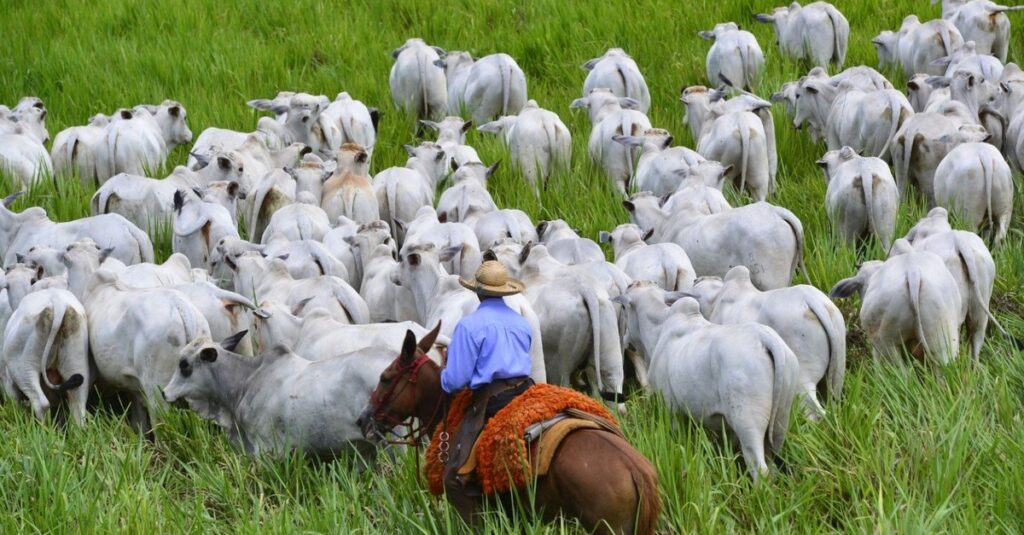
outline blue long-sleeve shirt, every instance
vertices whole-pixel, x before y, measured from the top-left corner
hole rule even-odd
[[[442,388],[449,393],[454,393],[468,386],[474,389],[498,379],[503,379],[530,375],[532,362],[529,352],[532,338],[530,326],[521,315],[507,306],[501,298],[489,298],[482,300],[477,310],[462,319],[454,330],[447,353],[447,363],[441,375]]]

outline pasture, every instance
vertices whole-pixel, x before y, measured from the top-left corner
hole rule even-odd
[[[45,100],[51,135],[98,112],[171,98],[187,106],[189,124],[196,135],[210,125],[247,131],[259,117],[244,101],[290,90],[333,96],[343,90],[382,112],[372,172],[405,162],[402,145],[414,139],[414,120],[392,106],[387,80],[392,50],[413,36],[449,50],[510,53],[525,71],[531,99],[561,115],[574,136],[572,171],[554,178],[538,200],[507,167],[507,150],[497,138],[472,131],[468,139],[487,164],[505,159],[489,186],[498,206],[522,208],[535,220],[563,218],[590,238],[629,219],[612,184],[585,157],[590,125],[585,113],[570,113],[568,105],[579,94],[585,74],[579,65],[617,45],[637,60],[651,90],[651,124],[671,130],[677,142],[693,148],[678,97],[682,86],[705,84],[704,60],[709,44],[696,33],[731,19],[756,34],[766,57],[766,73],[757,93],[766,96],[811,67],[780,57],[770,26],[756,23],[752,15],[776,6],[773,0],[590,2],[492,0],[437,3],[388,0],[342,2],[137,2],[122,0],[91,2],[4,0],[0,25],[0,103],[11,104],[28,94]],[[905,370],[874,364],[857,322],[856,301],[840,302],[849,330],[846,388],[842,402],[827,404],[828,416],[816,424],[795,413],[782,457],[790,469],[754,485],[737,457],[710,442],[706,433],[669,415],[656,395],[634,396],[623,419],[627,436],[658,468],[664,507],[661,529],[668,533],[779,532],[1019,533],[1024,530],[1024,362],[1011,343],[991,328],[979,363],[967,358],[966,343],[959,360],[945,368],[915,365]],[[112,408],[95,412],[84,429],[41,425],[19,406],[0,404],[0,496],[7,510],[0,517],[2,532],[248,532],[443,533],[458,529],[457,515],[425,490],[410,451],[376,470],[361,472],[344,463],[316,464],[295,455],[282,459],[245,457],[221,432],[191,412],[171,408],[157,431],[156,443],[145,442]],[[773,107],[779,151],[779,190],[770,201],[793,211],[803,223],[807,239],[804,256],[814,285],[825,291],[855,271],[858,261],[885,257],[877,244],[861,253],[832,235],[823,207],[825,184],[814,162],[826,150],[795,129],[779,104]],[[939,8],[924,0],[835,0],[852,25],[847,65],[878,65],[870,38],[914,12],[924,20],[939,17]],[[1011,333],[1024,338],[1024,236],[1019,208],[1006,241],[994,253],[998,272],[992,310]],[[75,179],[37,186],[13,207],[43,206],[56,221],[88,216],[91,190],[83,190]],[[488,533],[574,532],[573,525],[545,525],[525,515],[492,513],[485,524]],[[900,207],[896,236],[901,236],[925,211],[919,199]],[[1011,16],[1015,31],[1009,61],[1022,62],[1024,17]],[[155,237],[158,262],[171,253],[168,236]],[[168,166],[185,163],[188,147],[177,148]],[[883,71],[898,89],[905,85],[901,72]],[[4,180],[0,196],[15,188]]]

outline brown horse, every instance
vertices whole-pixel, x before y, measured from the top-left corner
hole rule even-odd
[[[567,436],[557,450],[547,475],[538,478],[534,495],[534,507],[542,511],[546,522],[560,514],[579,519],[584,527],[592,532],[624,534],[649,534],[654,532],[661,505],[657,487],[657,475],[650,461],[623,439],[609,432],[592,429],[580,429]],[[420,437],[432,437],[441,419],[443,396],[440,379],[441,368],[426,356],[424,350],[430,348],[436,336],[436,329],[417,343],[412,331],[407,331],[401,354],[381,374],[379,383],[358,422],[367,438],[372,440],[395,427],[416,418],[421,425],[412,435]]]

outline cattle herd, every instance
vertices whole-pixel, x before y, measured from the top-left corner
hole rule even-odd
[[[193,140],[184,105],[175,101],[124,108],[59,133],[47,151],[46,105],[33,96],[0,111],[0,167],[24,189],[51,177],[97,185],[89,218],[55,223],[40,206],[12,212],[13,193],[0,206],[0,242],[4,271],[0,370],[6,398],[25,402],[40,419],[60,400],[75,423],[84,424],[88,397],[98,389],[131,396],[130,423],[148,433],[165,402],[182,402],[217,424],[249,452],[299,450],[327,456],[363,439],[356,422],[382,370],[398,355],[407,329],[420,337],[440,321],[441,335],[430,355],[439,362],[457,321],[477,308],[477,297],[457,283],[487,259],[497,259],[526,284],[525,293],[505,298],[531,325],[534,379],[581,387],[621,402],[625,359],[631,359],[638,384],[662,394],[672,408],[712,427],[724,425],[736,438],[753,479],[764,473],[784,442],[793,401],[814,421],[842,394],[847,343],[845,319],[828,295],[810,285],[789,285],[804,263],[804,226],[790,210],[770,203],[777,189],[777,159],[772,103],[782,103],[794,126],[828,145],[818,162],[828,183],[823,205],[836,235],[850,244],[879,243],[887,258],[866,261],[831,290],[832,299],[861,295],[859,320],[876,358],[899,364],[915,357],[943,365],[958,356],[964,323],[972,357],[979,357],[990,320],[1002,332],[988,308],[996,275],[991,250],[1007,236],[1014,193],[1013,173],[1024,159],[1024,71],[1006,62],[1011,9],[985,0],[942,0],[942,18],[923,23],[914,15],[873,39],[881,65],[900,65],[907,78],[906,95],[870,66],[844,69],[850,27],[841,12],[825,1],[779,8],[756,19],[773,25],[780,51],[814,67],[766,99],[758,96],[764,56],[754,36],[729,21],[699,35],[713,42],[707,57],[708,86],[687,86],[680,96],[697,149],[673,145],[673,136],[649,121],[650,94],[637,63],[619,47],[585,63],[583,96],[557,107],[585,108],[591,122],[588,155],[624,197],[631,222],[599,234],[615,256],[609,263],[601,247],[561,220],[533,222],[522,210],[497,207],[487,188],[497,165],[486,165],[466,139],[470,130],[502,136],[523,186],[536,192],[570,168],[572,136],[557,114],[527,97],[527,78],[511,56],[496,54],[477,59],[411,39],[393,52],[390,86],[395,104],[417,118],[420,132],[436,131],[436,140],[406,145],[407,163],[370,174],[379,114],[343,91],[334,98],[289,92],[247,103],[267,113],[250,133],[210,127]],[[917,196],[931,209],[902,239],[894,235],[897,210]],[[189,161],[162,179],[149,178],[175,146],[192,143]],[[152,236],[169,228],[174,255],[155,265]],[[721,191],[725,186],[750,203],[732,207]],[[972,231],[952,230],[951,215]]]

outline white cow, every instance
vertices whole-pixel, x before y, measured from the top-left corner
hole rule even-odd
[[[466,144],[465,136],[467,131],[473,127],[473,121],[466,121],[460,117],[450,116],[439,122],[427,120],[420,120],[420,124],[438,132],[436,143],[444,148],[448,162],[445,169],[454,168],[468,164],[481,162],[479,155],[473,147]]]
[[[634,186],[639,191],[650,191],[659,196],[671,193],[678,189],[682,182],[690,173],[692,168],[706,161],[702,154],[685,147],[671,147],[674,138],[666,129],[651,128],[635,136],[614,136],[613,140],[628,147],[640,147],[640,155],[636,167]]]
[[[195,141],[190,151],[190,156],[187,161],[187,166],[195,167],[197,163],[196,154],[204,154],[215,148],[221,150],[235,150],[250,142],[259,143],[269,151],[278,151],[286,148],[289,144],[287,140],[293,137],[285,128],[282,123],[271,117],[261,117],[257,122],[256,130],[252,132],[242,132],[214,127],[210,127],[202,131]],[[287,104],[287,99],[277,104]]]
[[[45,289],[28,294],[20,302],[4,328],[3,354],[0,358],[0,375],[3,379],[4,390],[10,400],[27,399],[36,417],[42,421],[50,408],[49,393],[66,396],[72,418],[76,424],[82,425],[85,419],[87,398],[92,385],[89,357],[89,336],[85,309],[73,294],[64,289]]]
[[[335,100],[328,105],[320,114],[319,121],[327,147],[332,151],[336,151],[347,143],[357,144],[363,147],[368,155],[368,159],[372,156],[376,141],[377,128],[379,121],[379,113],[377,109],[368,107],[360,101],[352,98],[348,93],[343,91],[337,94]]]
[[[879,158],[858,156],[849,146],[839,150],[829,151],[816,163],[823,168],[827,187],[825,198],[826,211],[833,227],[847,243],[855,243],[872,235],[877,236],[883,250],[888,250],[892,242],[899,205],[899,191],[887,164]]]
[[[758,324],[715,325],[704,319],[695,300],[685,296],[670,307],[666,302],[676,298],[649,282],[641,281],[633,284],[625,295],[615,298],[624,308],[627,320],[627,342],[643,355],[649,365],[651,388],[661,394],[670,407],[715,432],[725,426],[731,438],[738,442],[750,476],[755,480],[768,474],[765,454],[778,455],[784,442],[793,401],[798,390],[799,365],[794,354],[772,329]]]
[[[471,225],[482,215],[497,210],[497,206],[486,187],[486,182],[479,179],[482,175],[485,180],[496,170],[497,164],[487,167],[482,164],[472,163],[458,168],[452,176],[451,185],[441,195],[437,204],[437,218],[447,222],[461,222]],[[404,222],[400,222],[403,227],[407,226]],[[426,205],[421,210],[430,206]]]
[[[229,211],[219,204],[188,197],[181,191],[176,191],[173,197],[173,226],[172,251],[185,255],[193,266],[209,268],[211,254],[216,244],[224,237],[238,237],[237,229]]]
[[[942,87],[928,83],[928,80],[934,79],[932,75],[919,73],[912,76],[907,83],[907,93],[908,99],[916,113],[922,113],[934,105],[937,106],[939,102],[944,102],[950,100],[950,91],[948,86]]]
[[[756,19],[760,22],[773,24],[777,43],[784,55],[797,59],[809,59],[814,65],[825,67],[833,60],[841,69],[845,61],[850,30],[849,22],[835,6],[829,3],[819,1],[803,6],[795,2],[789,6],[777,7],[769,14],[757,14]]]
[[[537,233],[534,225],[526,213],[517,209],[500,209],[482,215],[471,224],[477,237],[481,250],[487,249],[500,240],[507,238],[511,239],[521,244],[538,241]]]
[[[527,85],[524,73],[512,57],[503,53],[489,55],[474,61],[467,52],[451,52],[458,59],[450,64],[443,60],[439,60],[448,78],[459,81],[448,88],[448,107],[454,114],[463,110],[468,112],[475,123],[482,124],[498,116],[517,115],[527,101]]]
[[[68,245],[83,238],[90,238],[102,247],[112,248],[112,256],[127,264],[154,261],[153,244],[144,232],[120,215],[111,214],[82,218],[74,221],[58,223],[50,220],[43,208],[31,207],[20,213],[14,213],[7,208],[22,193],[16,193],[5,198],[0,209],[0,244],[5,266],[15,263],[17,255],[28,253],[32,247],[45,245],[57,249],[63,249]]]
[[[940,75],[946,72],[945,65],[939,65],[935,61],[952,54],[964,45],[964,38],[954,25],[947,20],[937,19],[922,23],[916,15],[909,15],[904,18],[898,31],[883,31],[872,40],[878,54],[880,69],[891,64],[901,66],[906,77],[910,77],[917,73]]]
[[[939,163],[957,143],[987,140],[990,135],[982,126],[975,124],[968,109],[960,102],[948,101],[930,111],[915,114],[905,121],[894,138],[891,151],[896,183],[904,199],[911,184],[916,185],[930,206],[934,206],[934,175]]]
[[[192,141],[192,133],[187,124],[185,108],[178,102],[166,99],[159,106],[143,105],[137,106],[133,109],[123,109],[116,113],[106,129],[106,149],[108,156],[105,169],[99,169],[98,177],[101,184],[119,172],[145,176],[150,172],[155,171],[164,164],[169,153],[177,146]]]
[[[553,174],[567,170],[571,161],[572,145],[571,133],[556,113],[539,107],[535,101],[530,99],[517,116],[505,116],[477,127],[479,131],[501,135],[509,150],[514,166],[519,169],[536,191],[542,189]]]
[[[764,55],[753,34],[740,29],[734,22],[716,24],[713,30],[699,32],[700,37],[714,42],[707,55],[706,68],[709,83],[713,86],[718,85],[723,77],[742,88],[752,91],[759,82],[764,63]]]
[[[974,41],[978,48],[979,53],[992,55],[1006,63],[1010,39],[1010,22],[1005,12],[1023,10],[1024,6],[1003,6],[987,0],[942,0],[942,16],[954,24],[962,34],[965,40]],[[932,0],[933,5],[940,0]]]
[[[1008,232],[1013,206],[1014,185],[1010,168],[1000,152],[989,143],[962,143],[949,152],[940,163],[935,172],[935,196],[936,204],[958,214],[963,222],[976,231],[986,230],[994,246],[998,245]]]
[[[329,157],[331,152],[320,126],[320,115],[331,105],[326,96],[303,93],[295,93],[272,100],[260,99],[248,101],[249,106],[262,111],[269,111],[277,115],[282,127],[278,134],[281,138],[280,145],[276,142],[269,143],[260,136],[248,136],[265,147],[287,146],[296,143],[300,143],[321,154]]]
[[[27,188],[40,181],[54,176],[53,164],[49,153],[43,143],[32,130],[18,122],[7,132],[0,131],[0,170],[15,180],[17,187]],[[45,113],[33,108],[34,113]]]
[[[439,251],[451,247],[458,250],[448,261],[441,262],[444,269],[449,273],[466,277],[472,277],[481,263],[481,253],[477,237],[470,226],[464,223],[456,222],[441,222],[437,213],[429,206],[422,207],[417,216],[408,226],[406,237],[400,252],[404,252],[415,246],[425,244],[433,244]]]
[[[128,392],[132,398],[131,423],[136,430],[148,434],[152,433],[152,422],[161,397],[159,391],[170,381],[178,364],[178,352],[195,338],[211,336],[208,323],[198,309],[182,293],[169,289],[128,289],[118,284],[116,273],[102,268],[94,273],[84,292],[83,301],[88,319],[89,345],[97,373],[97,379],[108,388]]]
[[[395,106],[403,109],[417,118],[437,120],[445,116],[448,108],[446,79],[443,64],[437,64],[446,53],[441,48],[428,46],[422,39],[412,38],[407,40],[403,46],[391,52],[395,62],[390,72],[389,83]]]
[[[636,224],[621,224],[611,232],[601,231],[600,236],[601,243],[611,243],[615,259],[615,264],[632,280],[650,280],[667,291],[685,290],[692,287],[696,279],[696,273],[686,253],[679,245],[672,243],[646,244],[644,240],[652,234],[653,230],[644,231]]]
[[[620,48],[609,48],[603,56],[589,60],[582,65],[582,69],[588,72],[583,88],[583,95],[590,95],[593,90],[601,88],[608,88],[616,97],[631,98],[637,101],[637,109],[645,114],[650,107],[650,94],[646,83],[635,61]]]
[[[914,114],[913,109],[905,96],[894,89],[867,91],[856,89],[842,91],[825,82],[817,80],[807,80],[798,91],[801,97],[807,97],[806,101],[798,103],[794,126],[798,128],[806,121],[811,121],[812,125],[821,126],[826,138],[828,149],[833,151],[847,145],[859,152],[885,159],[889,159],[889,147],[893,138],[905,120]],[[820,122],[820,112],[824,109],[829,109],[824,122]],[[814,108],[825,104],[827,108]]]
[[[823,292],[810,285],[800,285],[763,292],[754,287],[749,278],[749,270],[742,265],[731,269],[723,279],[712,277],[699,279],[692,289],[684,294],[691,295],[699,301],[702,313],[712,322],[720,324],[755,322],[772,328],[795,354],[799,364],[799,391],[803,392],[806,411],[809,417],[816,420],[826,413],[816,396],[820,386],[822,392],[827,392],[834,401],[841,397],[845,372],[846,348],[846,327],[842,313]]]
[[[799,88],[805,81],[814,79],[826,81],[835,87],[858,88],[865,90],[890,89],[894,86],[880,73],[876,69],[861,65],[849,68],[831,77],[823,67],[812,68],[807,75],[802,77],[798,80],[783,84],[781,90],[771,95],[770,100],[774,102],[781,102],[785,105],[787,114],[796,115],[797,97]],[[820,133],[815,132],[812,125],[811,138],[815,140],[820,138]],[[822,122],[827,111],[827,107],[823,112]]]
[[[83,185],[98,183],[97,169],[108,165],[99,161],[107,157],[105,144],[106,128],[110,121],[110,117],[101,113],[91,117],[87,125],[70,127],[58,133],[54,139],[51,154],[55,174],[62,176],[69,176],[76,171]]]
[[[296,203],[284,207],[274,212],[261,237],[261,243],[266,244],[279,240],[295,241],[308,239],[318,241],[322,241],[324,237],[331,229],[331,223],[326,213],[319,205],[309,192],[304,192],[298,196]]]
[[[447,167],[445,150],[440,145],[430,142],[425,142],[416,147],[407,144],[405,148],[410,157],[404,167],[393,167],[382,171],[375,175],[372,182],[378,201],[380,218],[387,222],[396,240],[402,243],[404,239],[404,231],[399,230],[398,221],[411,221],[422,206],[433,205],[435,189]]]
[[[950,77],[959,71],[966,71],[981,79],[995,81],[1000,80],[1004,67],[1001,61],[996,57],[978,52],[975,42],[968,40],[958,49],[946,56],[932,61],[933,65],[945,68],[944,75]]]
[[[959,322],[962,304],[957,282],[945,265],[942,258],[930,252],[916,251],[906,240],[900,239],[894,243],[888,260],[863,262],[855,276],[839,281],[829,294],[834,298],[844,298],[860,292],[861,298],[860,322],[870,341],[875,358],[885,358],[896,363],[900,351],[905,348],[916,357],[924,357],[944,365],[957,356],[959,349]]]
[[[393,244],[381,244],[374,247],[366,254],[360,254],[363,268],[363,278],[359,293],[367,303],[370,313],[371,322],[404,321],[418,319],[413,297],[408,288],[395,283],[401,276],[401,266]]]
[[[605,260],[605,256],[599,245],[592,240],[580,237],[577,230],[573,229],[563,220],[557,219],[549,221],[542,221],[537,225],[536,230],[540,243],[545,245],[553,258],[566,265],[574,265]]]
[[[621,193],[625,194],[629,189],[629,182],[634,173],[634,149],[628,148],[614,141],[614,135],[637,135],[651,128],[651,123],[644,113],[632,108],[639,107],[639,102],[629,97],[617,97],[610,89],[604,88],[591,89],[587,97],[577,98],[571,103],[570,108],[588,108],[591,120],[592,128],[588,143],[588,151],[592,161],[603,168],[605,172],[614,182]]]
[[[989,319],[994,322],[999,330],[1005,332],[991,313],[989,307],[996,276],[996,264],[984,242],[977,234],[967,231],[953,230],[949,223],[947,209],[936,206],[909,231],[906,238],[916,250],[931,252],[942,258],[947,268],[956,280],[961,296],[961,306],[960,322],[966,320],[967,334],[970,339],[972,357],[978,360],[984,341]]]
[[[18,125],[44,145],[50,138],[45,122],[47,111],[44,102],[37,97],[28,96],[22,98],[12,111],[5,106],[0,105],[0,133],[12,133]]]
[[[254,246],[267,257],[278,258],[285,261],[288,271],[293,278],[298,279],[315,277],[323,275],[335,276],[347,281],[353,278],[349,273],[346,265],[332,254],[321,242],[312,240],[290,241],[279,239],[264,245]],[[232,241],[236,238],[226,238],[221,243]],[[239,252],[232,256],[238,256]]]
[[[698,276],[712,275],[722,276],[735,265],[746,265],[751,271],[754,284],[764,290],[788,286],[798,266],[803,266],[803,228],[799,219],[786,209],[763,202],[756,203],[710,215],[703,214],[698,208],[684,205],[671,214],[658,207],[656,202],[637,203],[635,198],[623,203],[635,225],[655,232],[647,240],[653,243],[677,243],[686,252]]]

